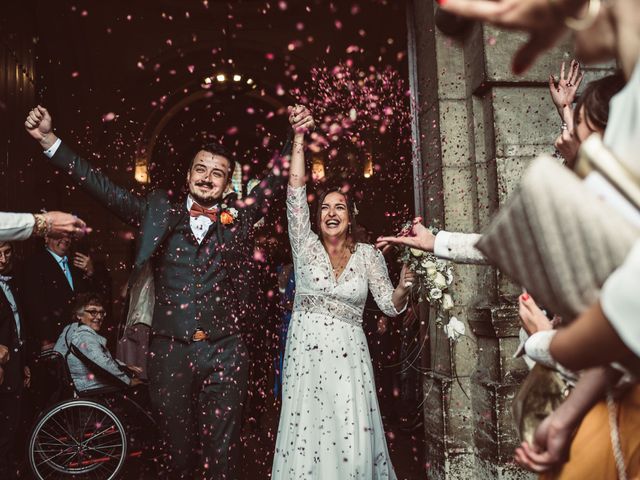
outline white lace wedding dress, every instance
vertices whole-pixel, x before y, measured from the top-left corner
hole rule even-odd
[[[272,473],[272,480],[298,480],[397,479],[390,461],[378,404],[370,355],[362,325],[363,311],[369,288],[382,312],[389,316],[399,315],[392,302],[392,289],[383,255],[371,245],[358,244],[341,276],[336,281],[328,255],[316,234],[311,231],[309,213],[305,187],[296,188],[289,186],[287,198],[288,226],[295,268],[296,294],[287,340],[283,371],[282,406]]]

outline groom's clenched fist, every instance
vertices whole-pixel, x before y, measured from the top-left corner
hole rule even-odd
[[[48,111],[42,106],[39,105],[30,111],[25,122],[25,127],[27,131],[34,139],[38,140],[42,147],[46,150],[51,147],[55,143],[57,139],[56,135],[52,131],[52,120]]]

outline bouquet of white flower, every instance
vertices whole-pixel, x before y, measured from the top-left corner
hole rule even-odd
[[[453,297],[448,290],[453,281],[453,268],[450,262],[438,258],[432,253],[413,248],[405,247],[401,249],[398,261],[404,264],[416,274],[416,283],[412,289],[412,294],[417,296],[418,302],[427,301],[440,312],[448,316],[448,312],[454,307]],[[446,326],[439,314],[437,322],[444,327],[444,331],[450,339],[455,340],[465,333],[463,323],[453,316],[449,318],[449,322]]]

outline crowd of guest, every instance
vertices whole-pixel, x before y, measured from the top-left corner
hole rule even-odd
[[[621,265],[602,283],[598,300],[573,318],[559,318],[539,307],[528,292],[519,297],[519,312],[524,330],[522,350],[530,361],[551,368],[568,380],[570,393],[548,416],[534,425],[536,431],[515,450],[515,462],[547,479],[615,479],[638,478],[640,470],[640,390],[637,381],[640,370],[640,334],[637,319],[639,309],[637,287],[640,276],[640,241],[636,242]],[[533,63],[537,55],[553,45],[568,29],[572,31],[576,56],[585,63],[615,59],[620,72],[586,85],[574,106],[577,89],[583,79],[577,62],[572,62],[567,73],[563,65],[560,76],[549,78],[551,96],[562,120],[561,130],[555,144],[569,169],[575,166],[581,143],[594,134],[602,135],[605,148],[615,157],[614,166],[619,165],[624,186],[614,177],[608,177],[616,192],[597,190],[600,197],[610,201],[611,215],[624,217],[628,225],[637,227],[639,204],[633,200],[640,190],[640,169],[638,159],[640,132],[640,12],[637,1],[559,0],[552,2],[537,0],[509,0],[487,1],[448,0],[440,2],[442,9],[452,14],[488,22],[504,28],[530,32],[530,39],[514,54],[513,71],[519,74]],[[409,236],[402,238],[386,237],[379,239],[379,247],[401,244],[434,252],[441,257],[463,262],[482,263],[487,261],[474,246],[481,235],[445,232],[434,235],[416,219]],[[596,175],[586,176],[585,185],[594,189]],[[570,257],[577,254],[569,249],[563,253]]]

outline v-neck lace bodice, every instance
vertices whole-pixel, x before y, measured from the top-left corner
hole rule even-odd
[[[296,282],[296,295],[294,303],[294,310],[307,311],[331,316],[355,325],[360,325],[368,290],[370,289],[378,306],[388,316],[399,315],[392,302],[393,287],[389,279],[387,267],[382,254],[370,244],[358,243],[345,268],[337,279],[334,275],[329,256],[316,234],[311,230],[309,209],[305,187],[288,187],[287,211],[289,235],[293,254]]]

